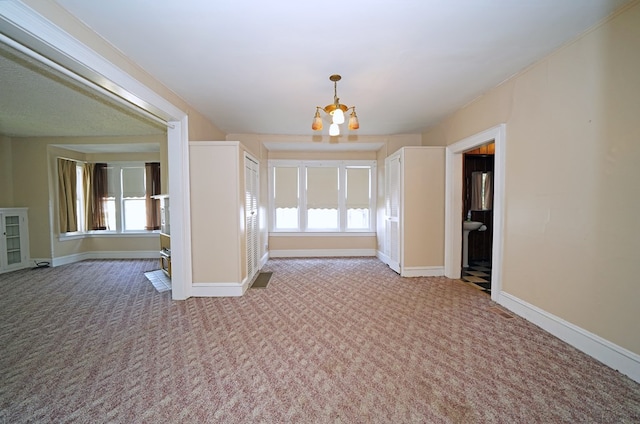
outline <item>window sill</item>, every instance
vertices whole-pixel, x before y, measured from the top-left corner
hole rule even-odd
[[[277,232],[269,232],[269,237],[372,237],[377,235],[376,232],[367,231],[339,232],[303,232],[293,231],[289,232],[283,231]]]
[[[160,233],[159,229],[152,231],[134,231],[124,232],[102,231],[96,231],[83,233],[79,232],[68,234],[60,234],[58,238],[60,242],[61,241],[66,241],[89,238],[121,238],[134,237],[138,238],[143,237],[158,237]]]

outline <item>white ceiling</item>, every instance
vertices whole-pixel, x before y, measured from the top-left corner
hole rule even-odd
[[[327,0],[320,2],[289,0],[193,0],[180,2],[173,0],[112,0],[105,2],[78,0],[54,0],[200,111],[225,133],[241,133],[313,135],[310,127],[316,106],[325,106],[333,101],[333,84],[329,79],[330,74],[342,74],[337,90],[341,103],[357,107],[361,135],[416,134],[543,57],[605,18],[629,0],[388,0],[352,1]],[[164,129],[134,113],[26,59],[4,50],[0,52],[0,77],[3,85],[0,100],[0,133],[18,135],[137,135],[162,133]],[[329,133],[327,120],[323,134]]]

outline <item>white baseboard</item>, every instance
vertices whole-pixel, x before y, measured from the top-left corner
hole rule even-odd
[[[312,249],[302,250],[297,249],[293,250],[269,250],[269,256],[274,258],[299,257],[353,257],[372,256],[376,256],[376,252],[375,249]]]
[[[401,268],[401,277],[419,277],[444,276],[444,266],[429,266],[427,267],[405,267]]]
[[[496,301],[506,308],[540,327],[546,331],[610,367],[624,374],[640,384],[640,355],[634,353],[607,340],[547,312],[516,297],[502,291]]]
[[[193,283],[191,290],[191,297],[239,297],[244,295],[248,287],[248,281],[241,283]]]
[[[49,262],[54,267],[73,263],[90,259],[154,259],[159,258],[159,253],[158,249],[153,251],[98,251],[81,253],[58,257],[51,259],[43,259]]]
[[[82,261],[88,259],[92,259],[91,254],[89,253],[77,253],[79,254],[74,254],[53,258],[51,261],[51,266],[55,267],[69,264]]]

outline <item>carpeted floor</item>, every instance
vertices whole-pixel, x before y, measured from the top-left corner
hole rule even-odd
[[[640,385],[578,351],[517,316],[504,315],[488,296],[460,281],[443,278],[401,278],[375,258],[327,259],[271,259],[263,270],[273,273],[267,290],[249,290],[241,298],[197,298],[172,302],[170,292],[158,292],[143,275],[157,266],[156,260],[87,261],[55,268],[17,271],[0,277],[0,423],[56,422],[105,423],[172,423],[177,422],[254,423],[640,423]]]

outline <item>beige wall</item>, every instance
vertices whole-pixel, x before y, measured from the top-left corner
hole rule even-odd
[[[90,252],[151,252],[158,251],[160,245],[159,234],[155,234],[134,236],[135,235],[100,237],[90,237],[85,244],[85,248]]]
[[[448,145],[502,122],[506,123],[506,168],[503,290],[510,294],[635,353],[640,354],[638,331],[640,288],[636,276],[640,240],[632,226],[640,206],[638,183],[640,179],[640,53],[640,2],[579,38],[446,119],[422,135],[426,145]]]
[[[376,249],[376,236],[357,236],[352,237],[348,236],[310,236],[306,237],[302,236],[293,236],[279,235],[269,237],[269,249],[276,251],[303,251],[307,252],[311,250],[372,250]]]
[[[185,104],[181,109],[187,111],[188,115],[189,140],[225,140],[225,133],[218,129],[213,123],[198,112],[196,110]]]
[[[14,206],[13,201],[13,172],[11,144],[11,138],[0,135],[0,207],[10,207]]]
[[[408,147],[404,150],[403,163],[403,200],[401,224],[404,228],[402,241],[403,249],[403,267],[444,267],[444,234],[445,164],[445,153],[444,148],[432,147]]]
[[[14,171],[12,181],[14,193],[14,206],[28,207],[30,252],[32,258],[51,258],[49,206],[50,199],[49,192],[47,149],[46,143],[40,140],[26,139],[14,139],[12,143],[12,158]]]
[[[268,159],[273,160],[376,160],[376,151],[356,151],[334,152],[329,151],[325,152],[273,151],[268,152]]]
[[[240,146],[227,143],[201,143],[195,142],[190,144],[191,225],[193,283],[240,283],[247,272],[242,262],[244,233],[244,207],[240,193],[241,171],[239,155],[243,152]]]

